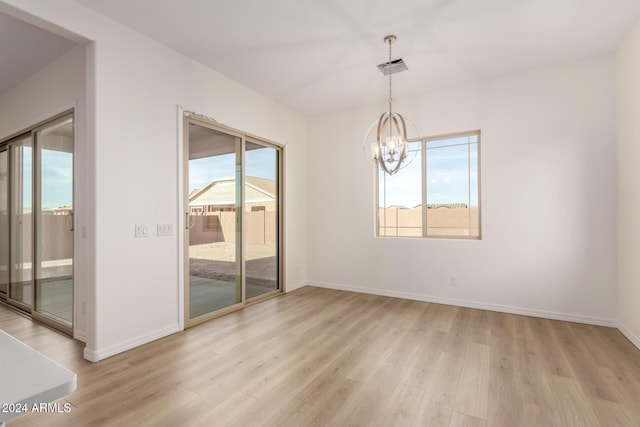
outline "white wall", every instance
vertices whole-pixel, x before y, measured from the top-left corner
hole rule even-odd
[[[75,181],[75,219],[77,223],[86,224],[91,213],[86,204],[91,198],[92,191],[88,186],[85,178],[87,167],[92,161],[87,157],[86,134],[85,72],[85,46],[79,45],[67,52],[45,67],[0,97],[0,138],[4,138],[29,128],[43,121],[72,108],[76,110],[75,122],[76,128],[76,147],[75,156],[77,173]],[[93,260],[90,256],[92,243],[90,239],[83,238],[81,233],[75,232],[75,261],[74,265],[75,285],[75,298],[80,301],[84,301],[87,282],[92,280]],[[80,308],[74,312],[74,336],[84,341],[86,334],[86,317]]]
[[[176,330],[181,318],[179,300],[181,294],[179,264],[184,259],[177,246],[182,241],[183,215],[177,210],[180,190],[177,105],[214,118],[221,123],[286,145],[286,246],[287,284],[292,287],[306,278],[305,180],[298,177],[304,176],[306,126],[303,118],[186,57],[120,27],[106,38],[96,41],[97,157],[96,179],[97,183],[97,282],[96,289],[98,337],[97,348],[90,358],[98,358]],[[172,238],[153,237],[156,224],[173,224],[178,234]],[[149,239],[134,239],[134,224],[146,224],[153,233]]]
[[[340,112],[311,120],[309,126],[309,282],[323,286],[471,306],[614,326],[616,315],[616,205],[613,58],[601,57],[512,75],[460,88],[444,90],[394,102],[395,109],[416,123],[421,135],[433,135],[478,129],[482,129],[482,241],[374,237],[374,202],[372,170],[362,156],[361,141],[368,126],[384,108],[384,82],[380,79],[381,105]],[[449,275],[456,275],[458,287],[449,287]]]
[[[619,327],[624,334],[640,348],[640,264],[637,259],[640,252],[640,195],[637,184],[640,180],[640,169],[637,162],[640,157],[640,24],[639,21],[618,48],[616,59],[616,102],[618,145],[618,268],[619,283],[618,298],[618,313]]]
[[[286,199],[286,280],[289,288],[301,285],[306,277],[306,184],[304,171],[306,158],[306,122],[302,117],[188,58],[71,1],[49,2],[4,0],[5,7],[30,14],[94,41],[88,54],[94,59],[87,66],[88,134],[95,148],[95,167],[92,172],[95,179],[95,228],[88,233],[95,233],[95,284],[87,292],[87,345],[84,357],[97,360],[178,330],[181,320],[182,277],[179,273],[182,216],[178,208],[181,177],[180,173],[177,106],[212,117],[221,123],[286,145],[285,166],[287,176]],[[158,223],[173,224],[176,233],[171,237],[134,238],[134,224],[146,224],[152,232]]]

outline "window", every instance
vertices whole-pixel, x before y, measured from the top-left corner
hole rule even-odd
[[[395,174],[391,176],[378,169],[377,236],[465,238],[480,239],[480,205],[479,174],[480,130],[458,134],[434,137],[427,137],[408,143],[408,164]]]

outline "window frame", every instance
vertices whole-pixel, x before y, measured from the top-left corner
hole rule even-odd
[[[420,142],[420,158],[416,157],[413,161],[421,161],[421,205],[422,209],[421,220],[422,233],[418,236],[394,236],[380,233],[380,176],[381,170],[377,163],[374,168],[375,172],[374,198],[375,206],[375,237],[384,238],[405,238],[414,239],[418,238],[431,239],[477,240],[482,240],[482,227],[481,174],[481,129],[428,136],[409,139],[407,143]],[[478,192],[477,196],[478,204],[478,236],[462,235],[438,235],[428,234],[427,195],[427,144],[430,142],[472,136],[477,136],[477,142],[472,143],[468,142],[460,145],[466,145],[477,144],[477,182]],[[468,170],[471,171],[471,159],[469,155],[468,160]],[[469,178],[469,188],[471,185],[471,179]],[[467,208],[471,209],[470,204]]]

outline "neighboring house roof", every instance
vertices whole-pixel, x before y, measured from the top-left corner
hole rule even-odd
[[[256,189],[268,195],[274,200],[276,196],[276,180],[254,177],[250,176],[246,176],[245,179],[248,186]]]
[[[450,208],[466,208],[468,207],[466,203],[437,203],[435,204],[427,204],[427,209]]]
[[[231,205],[235,204],[235,196],[236,192],[235,177],[232,176],[215,179],[201,189],[191,190],[189,197],[189,205],[194,206],[217,205]],[[275,180],[247,176],[245,179],[245,199],[247,203],[268,202],[275,200],[276,186]]]

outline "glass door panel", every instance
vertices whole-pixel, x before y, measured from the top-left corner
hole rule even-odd
[[[73,153],[74,149],[73,118],[67,118],[36,132],[36,177],[37,181],[36,208],[36,286],[35,311],[67,326],[72,325],[74,236],[73,225]]]
[[[33,220],[32,209],[32,164],[33,156],[31,135],[19,139],[9,144],[10,183],[11,187],[10,196],[10,263],[9,276],[10,280],[9,293],[9,299],[31,307],[33,294],[32,283],[33,278],[32,265]]]
[[[278,187],[279,156],[278,149],[246,141],[245,152],[245,242],[246,299],[248,299],[280,289],[279,276],[279,252],[278,248],[279,238],[279,200]]]
[[[188,305],[189,319],[193,319],[242,302],[242,239],[242,188],[240,184],[242,180],[242,139],[238,137],[195,124],[190,122],[188,132],[188,205],[187,209],[188,245]]]
[[[0,149],[0,296],[6,297],[9,281],[9,222],[8,199],[9,195],[8,190],[8,151],[5,149]]]

